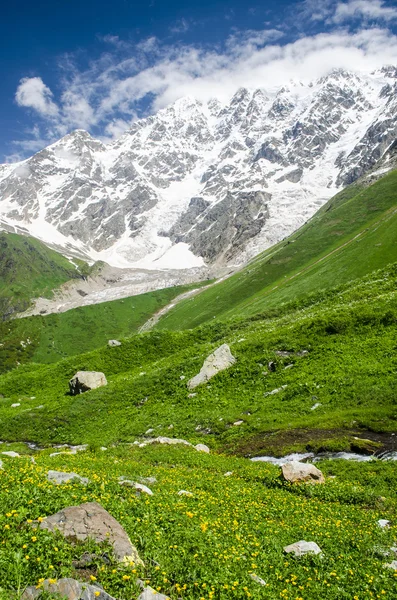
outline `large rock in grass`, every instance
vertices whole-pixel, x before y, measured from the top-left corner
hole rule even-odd
[[[321,471],[312,464],[308,463],[303,463],[296,461],[292,461],[282,465],[282,473],[285,480],[292,483],[299,482],[324,483],[325,479]]]
[[[69,387],[71,395],[77,395],[81,393],[107,385],[107,381],[105,376],[103,372],[87,371],[78,371],[74,376],[69,382]]]
[[[102,506],[95,502],[90,502],[76,506],[67,507],[55,514],[48,517],[40,523],[40,528],[45,529],[52,532],[59,531],[65,538],[80,541],[91,539],[98,543],[107,542],[112,545],[115,558],[120,562],[132,562],[143,565],[136,549],[132,544],[127,534],[118,521],[105,510]]]
[[[218,373],[232,366],[236,361],[235,357],[232,354],[228,345],[224,344],[206,358],[199,373],[188,382],[188,388],[193,389],[199,385],[206,382]]]
[[[98,586],[85,583],[81,583],[71,578],[64,578],[59,580],[51,579],[45,580],[40,587],[33,586],[27,587],[21,597],[21,600],[34,600],[42,595],[43,591],[54,596],[67,600],[116,600]]]

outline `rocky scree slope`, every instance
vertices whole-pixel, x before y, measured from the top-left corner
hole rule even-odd
[[[107,145],[81,130],[75,131],[22,163],[0,166],[0,226],[23,227],[34,236],[94,260],[101,259],[116,267],[168,268],[195,267],[205,264],[237,264],[285,237],[301,225],[341,187],[355,180],[385,155],[397,137],[395,117],[397,110],[397,68],[387,67],[375,72],[356,74],[336,70],[320,80],[308,83],[293,81],[281,89],[262,87],[255,90],[240,89],[226,105],[214,99],[205,103],[185,97],[154,115],[138,121],[119,139]]]

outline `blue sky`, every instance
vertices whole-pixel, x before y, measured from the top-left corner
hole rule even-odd
[[[37,2],[20,0],[8,6],[0,21],[0,57],[2,78],[0,96],[0,161],[16,161],[28,156],[75,128],[83,128],[105,140],[117,137],[135,120],[159,109],[187,93],[205,101],[214,95],[225,101],[239,86],[262,87],[280,85],[294,77],[309,79],[319,77],[334,67],[362,70],[375,69],[384,64],[397,64],[397,0],[265,0],[261,2],[198,0],[150,0],[146,2],[134,2],[130,0],[41,0]]]

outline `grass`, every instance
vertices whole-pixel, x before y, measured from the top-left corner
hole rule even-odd
[[[52,290],[69,280],[86,276],[90,270],[87,264],[76,259],[73,264],[60,254],[52,250],[36,239],[11,233],[0,232],[0,320],[8,318],[14,313],[26,310],[30,305],[32,299],[40,296],[51,297]]]
[[[230,452],[247,453],[265,453],[274,447],[276,437],[286,431],[305,430],[324,432],[322,439],[315,435],[317,444],[330,438],[329,430],[337,430],[339,437],[349,439],[367,431],[392,432],[396,430],[397,408],[395,396],[397,299],[396,285],[397,269],[395,265],[360,280],[296,303],[253,318],[213,323],[198,329],[184,332],[151,332],[130,337],[117,348],[104,347],[92,352],[65,359],[53,365],[24,365],[0,377],[0,439],[15,441],[26,439],[43,443],[97,443],[99,432],[103,444],[132,441],[151,427],[159,434],[182,437]],[[229,343],[237,363],[194,391],[194,397],[190,396],[185,382],[198,372],[206,356],[224,342]],[[75,397],[67,396],[68,380],[79,370],[97,370],[106,373],[109,385]],[[268,371],[268,361],[276,362],[276,372]],[[279,351],[289,351],[289,356],[278,356]],[[310,443],[310,434],[302,447]],[[242,419],[240,427],[233,425]],[[312,411],[313,404],[321,405]]]
[[[395,219],[397,173],[393,173],[367,189],[349,188],[334,199],[294,236],[255,259],[246,269],[175,307],[153,331],[131,335],[147,318],[182,290],[175,288],[60,314],[5,322],[1,328],[0,379],[0,452],[11,449],[33,455],[13,458],[0,454],[3,464],[0,480],[0,600],[19,600],[26,585],[42,586],[43,579],[69,577],[98,584],[119,600],[130,600],[138,596],[137,577],[174,600],[284,599],[289,600],[367,600],[396,598],[397,572],[383,566],[396,557],[383,554],[396,544],[397,473],[394,462],[350,463],[324,460],[318,464],[326,476],[325,485],[289,485],[281,479],[279,467],[248,461],[246,456],[287,453],[291,451],[350,450],[373,453],[397,431],[397,405],[395,386],[397,371],[397,266]],[[33,523],[69,505],[96,500],[124,526],[146,566],[116,565],[109,546],[97,546],[91,541],[74,544],[48,532],[31,528]],[[208,354],[226,342],[238,361],[192,392],[186,387]],[[104,371],[109,385],[74,397],[68,395],[68,380],[79,370]],[[209,455],[185,446],[150,445],[142,448],[130,443],[150,435],[177,437],[210,446]],[[302,539],[317,542],[324,554],[297,559],[283,553],[283,547]],[[90,479],[88,486],[73,483],[56,487],[45,478],[49,469],[75,472]],[[154,476],[153,496],[138,496],[132,488],[119,487],[118,477],[122,475],[134,480]],[[63,444],[90,444],[87,452],[52,455],[48,446]],[[85,570],[72,565],[86,551],[96,555]],[[32,277],[24,293],[26,297],[41,286]],[[37,442],[44,450],[26,450],[25,441]],[[108,338],[119,338],[123,345],[112,348],[106,345]],[[390,519],[391,528],[379,528],[378,519]],[[178,496],[180,490],[190,491],[192,496]],[[265,585],[258,584],[251,575],[264,579]],[[100,559],[105,551],[111,563]]]
[[[27,362],[46,363],[56,362],[63,358],[83,353],[105,345],[109,339],[124,338],[131,335],[159,310],[170,302],[177,296],[191,289],[199,287],[204,283],[172,287],[127,298],[78,308],[63,313],[29,317],[0,323],[0,336],[2,343],[0,347],[0,373],[5,372],[19,364],[23,364]]]
[[[156,328],[174,330],[192,328],[216,318],[248,317],[284,303],[302,299],[309,294],[358,279],[397,260],[397,170],[368,187],[351,186],[333,198],[304,226],[285,240],[258,256],[238,273],[191,298],[182,302],[161,318]]]
[[[340,461],[324,462],[319,465],[328,478],[322,486],[291,485],[281,481],[279,468],[230,457],[206,455],[184,447],[151,447],[142,449],[122,447],[50,457],[48,451],[36,453],[34,465],[26,458],[9,459],[5,457],[0,486],[0,599],[15,600],[27,585],[41,585],[42,579],[67,577],[98,584],[119,600],[130,600],[138,595],[135,581],[138,576],[155,589],[173,599],[196,600],[258,599],[316,600],[320,597],[329,600],[383,598],[392,600],[395,596],[397,572],[382,566],[393,559],[382,556],[395,542],[396,526],[383,531],[377,524],[378,518],[394,519],[396,512],[396,470],[391,463],[371,463],[347,466]],[[67,506],[91,501],[98,502],[120,521],[145,564],[144,568],[133,565],[104,564],[100,558],[104,551],[111,557],[109,546],[99,547],[92,542],[74,544],[44,530],[32,529],[32,521],[43,519]],[[308,556],[299,560],[283,553],[283,547],[302,539],[316,542],[323,551],[322,557]],[[87,487],[74,483],[58,486],[47,482],[46,474],[49,469],[76,472],[91,479]],[[154,496],[138,495],[130,488],[119,487],[117,478],[122,475],[136,481],[143,477],[155,477],[156,483],[149,484]],[[80,558],[85,550],[98,556],[86,569],[73,568],[72,561]],[[263,586],[252,580],[252,573],[267,582]],[[192,492],[191,497],[177,495],[181,489]]]

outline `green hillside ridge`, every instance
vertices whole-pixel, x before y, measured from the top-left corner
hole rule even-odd
[[[128,337],[138,330],[150,317],[180,294],[209,283],[200,281],[200,283],[163,289],[119,300],[81,307],[60,313],[16,319],[0,323],[0,373],[8,371],[16,366],[27,362],[52,363],[66,357],[83,353],[105,345],[108,340]]]
[[[256,317],[223,322],[217,321],[197,329],[183,332],[156,331],[129,337],[117,348],[104,347],[93,352],[62,360],[53,365],[25,365],[0,377],[0,437],[9,441],[28,440],[40,443],[82,443],[105,444],[133,441],[152,427],[155,435],[170,435],[208,444],[214,448],[245,454],[298,449],[292,432],[306,430],[306,438],[297,445],[301,448],[314,447],[350,448],[354,438],[369,431],[394,432],[397,427],[395,384],[397,369],[396,338],[397,308],[397,269],[395,265],[355,282],[305,300]],[[186,382],[199,371],[205,357],[223,343],[228,343],[237,359],[237,363],[194,391],[195,396],[189,396]],[[108,386],[74,397],[67,395],[68,380],[79,370],[103,371],[108,379]],[[268,370],[268,361],[275,361],[277,366],[275,373]],[[279,442],[287,430],[290,434],[288,443]],[[289,351],[289,356],[279,357],[278,351]],[[244,422],[239,426],[232,425],[239,420]]]
[[[350,186],[333,198],[323,207],[302,227],[288,238],[261,254],[236,274],[193,297],[180,303],[160,319],[155,328],[169,330],[192,328],[216,317],[224,318],[253,315],[286,302],[302,298],[309,293],[329,288],[356,279],[397,260],[397,171],[393,171],[372,185],[365,187],[357,185]]]
[[[31,300],[40,296],[51,297],[53,290],[67,281],[80,278],[88,275],[90,269],[86,263],[77,259],[72,263],[66,258],[57,252],[50,249],[37,239],[12,233],[0,232],[0,320],[6,319],[14,313],[26,310],[31,305]]]

